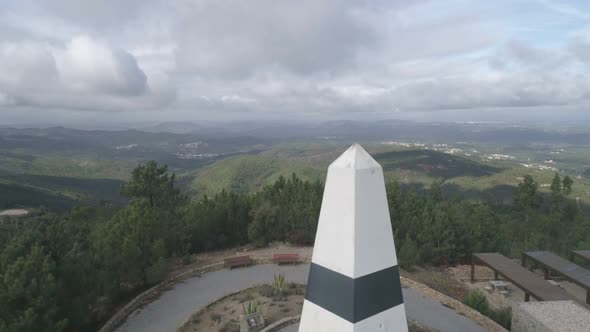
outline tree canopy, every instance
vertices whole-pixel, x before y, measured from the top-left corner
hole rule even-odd
[[[189,202],[175,185],[175,176],[164,166],[149,162],[134,169],[130,180],[120,192],[131,199],[124,207],[116,207],[106,203],[91,207],[77,207],[64,214],[41,213],[20,221],[0,245],[0,331],[94,331],[112,315],[113,311],[139,292],[166,278],[172,266],[191,260],[189,255],[247,244],[263,246],[276,241],[285,241],[300,245],[313,245],[322,200],[323,183],[305,181],[296,176],[281,177],[255,194],[241,193],[227,190]],[[513,204],[500,204],[445,197],[444,182],[436,181],[426,190],[418,185],[403,185],[394,180],[385,184],[396,246],[401,266],[407,268],[417,264],[454,264],[466,261],[472,252],[495,251],[517,257],[522,249],[548,249],[563,254],[575,248],[590,249],[590,225],[575,200],[569,199],[574,184],[571,178],[556,174],[549,193],[542,193],[532,176],[526,175],[515,190]],[[12,218],[4,223],[17,223]]]
[[[169,174],[167,166],[158,166],[157,162],[153,161],[149,161],[144,165],[140,165],[132,171],[131,180],[122,186],[121,190],[121,194],[131,199],[144,198],[148,201],[151,207],[160,207],[164,208],[177,206],[182,203],[183,198],[179,189],[175,187],[175,174]]]

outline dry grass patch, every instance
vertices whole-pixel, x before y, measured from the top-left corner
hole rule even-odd
[[[258,311],[261,312],[268,325],[283,318],[300,314],[302,309],[305,290],[305,286],[297,284],[290,284],[282,296],[277,296],[270,285],[262,285],[240,291],[240,292],[229,296],[195,313],[188,319],[184,323],[177,331],[182,332],[212,331],[225,332],[239,331],[238,322],[238,318],[244,311],[244,307],[251,303],[256,303],[258,306]]]

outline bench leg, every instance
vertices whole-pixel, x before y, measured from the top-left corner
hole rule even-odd
[[[586,304],[590,304],[590,289],[587,289],[586,292]]]
[[[475,281],[475,270],[473,262],[472,262],[471,266],[470,277],[471,283],[474,283]]]
[[[494,280],[499,280],[499,276],[498,272],[494,272]]]
[[[544,279],[546,280],[550,279],[549,270],[546,268],[544,268]]]
[[[527,302],[529,302],[530,298],[529,294],[527,293],[525,293],[525,297],[524,301]]]

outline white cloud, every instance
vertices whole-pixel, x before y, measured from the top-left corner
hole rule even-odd
[[[7,89],[16,89],[21,86],[25,85],[31,88],[41,88],[55,81],[57,77],[57,72],[54,58],[51,53],[45,45],[28,42],[19,42],[17,43],[10,43],[0,44],[0,85]]]
[[[121,49],[115,48],[86,36],[75,36],[63,46],[40,41],[25,41],[16,43],[10,42],[0,43],[0,90],[3,96],[3,105],[32,106],[43,108],[60,108],[86,110],[130,110],[138,108],[152,109],[170,103],[174,98],[174,91],[163,84],[167,78],[156,73],[152,79],[154,87],[148,85],[147,77],[131,54]]]
[[[146,76],[138,66],[134,57],[125,51],[111,48],[107,45],[84,36],[74,38],[62,49],[54,49],[54,54],[62,83],[72,91],[90,93],[134,96],[143,94],[146,90]]]

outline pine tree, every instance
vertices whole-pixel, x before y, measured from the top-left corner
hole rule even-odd
[[[524,237],[524,243],[525,249],[528,249],[529,230],[530,224],[529,220],[530,214],[534,208],[538,205],[538,199],[537,194],[538,184],[534,180],[531,175],[527,174],[524,177],[522,182],[518,184],[516,191],[514,193],[514,201],[517,206],[524,212],[524,223],[523,227]]]

